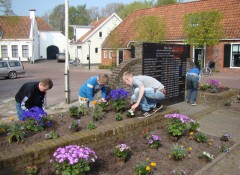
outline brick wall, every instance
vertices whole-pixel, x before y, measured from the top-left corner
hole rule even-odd
[[[106,145],[114,146],[116,142],[125,138],[138,135],[145,129],[156,129],[158,126],[163,124],[164,116],[165,114],[174,113],[178,113],[179,111],[173,108],[169,108],[161,113],[155,113],[152,117],[141,119],[136,118],[132,118],[121,121],[116,122],[109,124],[100,126],[94,130],[88,131],[83,131],[64,136],[54,140],[48,140],[40,142],[34,145],[28,146],[22,149],[17,148],[13,150],[9,150],[5,152],[1,152],[0,157],[0,175],[4,170],[11,169],[12,171],[16,171],[25,167],[29,165],[36,164],[48,163],[53,153],[58,147],[62,147],[73,144],[82,145],[89,147],[95,150],[105,146]]]

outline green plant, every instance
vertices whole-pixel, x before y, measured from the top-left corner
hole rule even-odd
[[[125,144],[120,144],[116,146],[115,149],[115,153],[117,157],[126,159],[130,154],[130,147]]]
[[[195,133],[193,137],[195,141],[196,140],[198,142],[205,143],[206,143],[206,142],[208,138],[206,134],[196,133]]]
[[[9,126],[9,125],[1,120],[0,121],[0,133],[4,133],[8,130]]]
[[[78,106],[73,106],[69,108],[70,116],[75,117],[79,115],[79,110]]]
[[[146,129],[145,128],[142,132],[144,138],[147,139],[149,135],[149,131]]]
[[[78,109],[80,114],[84,116],[87,115],[88,111],[87,113],[87,109],[85,105],[80,105]]]
[[[43,131],[46,127],[50,127],[51,125],[51,119],[43,109],[39,107],[34,107],[30,109],[29,110],[23,111],[22,115],[23,117],[23,125],[24,129],[29,130],[35,132]]]
[[[96,128],[96,124],[93,122],[91,122],[87,124],[87,128],[88,130],[92,130]]]
[[[123,117],[121,113],[117,113],[115,116],[115,118],[118,122],[119,121],[123,120]]]
[[[108,102],[98,102],[97,105],[101,107],[104,112],[106,110],[108,106]]]
[[[170,173],[173,175],[185,175],[187,173],[185,171],[181,170],[174,170]]]
[[[231,102],[232,101],[228,100],[223,104],[226,106],[231,106]]]
[[[33,165],[34,166],[27,166],[25,170],[25,175],[36,175],[38,170],[37,166]]]
[[[55,139],[59,137],[56,131],[50,131],[50,132],[45,134],[45,138],[46,140],[51,139]]]
[[[155,135],[150,135],[152,136],[148,139],[148,143],[151,148],[158,149],[161,145],[161,140],[162,140],[159,136]]]
[[[207,84],[203,84],[200,86],[200,90],[206,90],[211,87],[210,84],[206,83]]]
[[[168,131],[168,133],[175,137],[178,137],[183,136],[186,131],[192,127],[193,128],[198,126],[193,124],[196,122],[188,117],[182,114],[178,114],[174,113],[176,114],[169,114],[165,115],[165,118],[169,119],[166,127]]]
[[[91,149],[87,147],[83,146],[72,145],[68,145],[68,146],[61,148],[57,148],[55,152],[53,153],[53,157],[50,161],[56,169],[55,174],[68,175],[85,175],[87,171],[88,173],[90,170],[90,163],[96,161],[97,157],[94,151]]]
[[[229,141],[230,137],[231,139],[231,134],[227,132],[225,132],[220,139],[221,141],[225,141],[225,142]]]
[[[137,175],[148,175],[152,174],[153,171],[152,171],[151,167],[156,167],[156,163],[155,162],[151,162],[151,164],[148,159],[145,161],[138,162],[136,166],[135,165],[135,169],[134,174]]]
[[[230,152],[231,149],[227,146],[226,145],[222,145],[220,148],[220,151],[226,153],[226,152]]]
[[[128,106],[128,102],[127,97],[129,93],[126,91],[122,89],[118,89],[116,90],[111,90],[111,91],[107,97],[105,98],[110,100],[113,108],[114,109],[118,112],[120,111],[124,111]]]
[[[173,144],[172,151],[171,155],[173,156],[175,160],[183,160],[181,159],[185,158],[187,152],[185,148],[184,149],[183,145],[175,144]]]
[[[130,109],[126,111],[126,115],[129,117],[134,117],[135,115],[134,111],[131,109]]]
[[[24,140],[25,132],[24,133],[23,129],[22,125],[17,122],[15,122],[10,124],[9,123],[8,132],[8,142],[11,143],[14,141],[18,142],[16,143],[23,142],[24,142],[25,138]]]
[[[103,111],[101,107],[97,105],[96,104],[93,108],[92,106],[91,114],[93,118],[93,121],[98,121],[102,119],[103,117]]]
[[[195,132],[198,130],[199,130],[200,126],[201,125],[197,122],[192,122],[194,121],[190,122],[190,126],[189,130]]]
[[[204,151],[200,154],[199,158],[206,158],[210,163],[214,158],[215,157],[211,154],[205,151]]]
[[[240,95],[237,95],[237,100],[239,104],[240,101]]]
[[[71,125],[69,127],[70,129],[73,128],[71,129],[78,128],[80,122],[80,118],[78,121],[75,121],[75,120],[71,122]]]

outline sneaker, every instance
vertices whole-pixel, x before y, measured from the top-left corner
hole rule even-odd
[[[148,117],[152,115],[151,111],[142,111],[142,116],[138,117],[139,118],[144,118]]]
[[[161,105],[157,105],[155,109],[154,107],[153,113],[155,113],[162,109],[163,109],[163,105],[159,104]]]
[[[194,103],[191,103],[191,106],[196,106],[198,104]]]

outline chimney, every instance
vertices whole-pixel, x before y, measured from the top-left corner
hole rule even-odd
[[[35,9],[31,9],[29,10],[30,14],[30,19],[35,19],[35,14],[36,10]]]

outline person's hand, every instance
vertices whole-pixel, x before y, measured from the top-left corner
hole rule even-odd
[[[106,102],[108,101],[104,98],[102,98],[97,102]]]
[[[133,105],[132,106],[131,108],[134,112],[135,110],[139,105],[138,103],[136,103]]]

